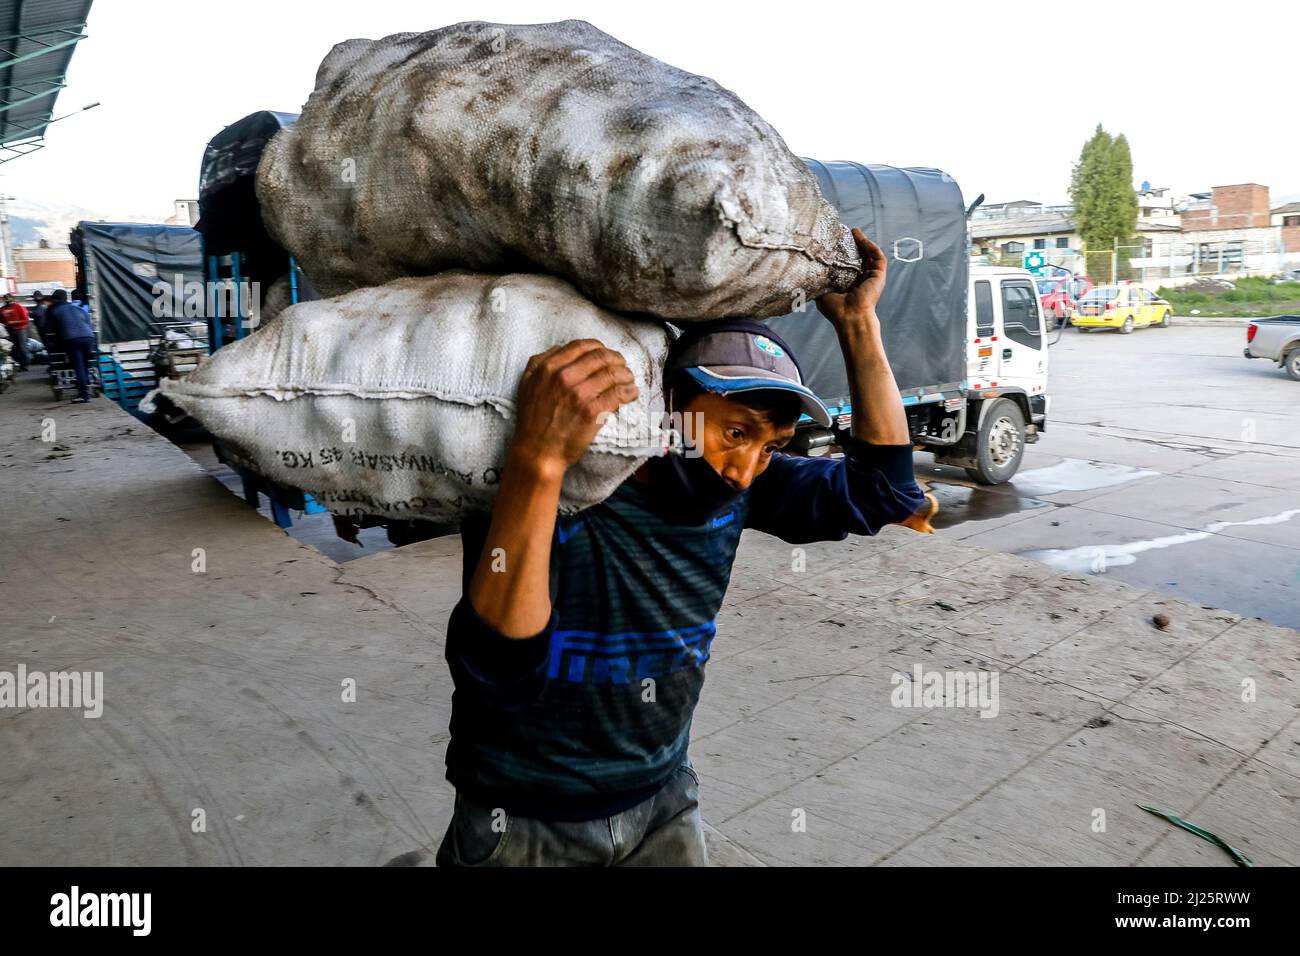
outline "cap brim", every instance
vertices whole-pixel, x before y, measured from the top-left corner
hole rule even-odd
[[[705,389],[725,395],[764,390],[780,390],[796,393],[800,398],[803,411],[811,420],[824,427],[831,427],[832,417],[827,407],[810,389],[777,373],[758,368],[734,366],[715,366],[711,367],[692,367],[683,370]]]

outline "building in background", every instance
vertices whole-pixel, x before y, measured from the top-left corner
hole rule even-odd
[[[1271,225],[1281,230],[1281,238],[1284,249],[1287,254],[1300,253],[1300,202],[1292,202],[1271,209]]]
[[[16,247],[12,252],[15,269],[15,277],[20,289],[40,287],[74,289],[76,281],[76,261],[67,245],[52,245],[43,239],[37,243]]]
[[[1048,264],[1081,273],[1086,271],[1083,239],[1078,233],[1073,213],[1069,210],[1036,215],[1015,215],[1004,218],[972,218],[970,227],[972,254],[998,264],[1019,264],[1027,252],[1041,252]],[[1128,257],[1146,257],[1152,255],[1159,245],[1169,243],[1170,237],[1179,235],[1178,219],[1161,216],[1138,220],[1137,232],[1142,244],[1136,247],[1126,247],[1117,251]],[[1110,276],[1095,277],[1108,281]]]
[[[1138,202],[1139,220],[1178,226],[1180,219],[1180,214],[1177,207],[1178,203],[1170,187],[1151,187],[1147,181],[1136,191]]]
[[[1157,250],[1146,267],[1173,278],[1211,274],[1244,274],[1267,275],[1281,272],[1300,263],[1300,242],[1288,250],[1281,221],[1274,223],[1275,215],[1270,206],[1269,187],[1256,183],[1216,186],[1208,193],[1195,194],[1180,210],[1181,234],[1175,246],[1167,250]]]
[[[190,200],[178,199],[174,201],[173,215],[162,221],[168,225],[186,225],[193,226],[198,222],[199,214],[199,203],[197,199]]]
[[[1300,266],[1300,202],[1270,208],[1268,186],[1252,183],[1217,186],[1210,191],[1176,197],[1168,187],[1153,188],[1146,182],[1135,192],[1138,199],[1137,243],[1114,248],[1114,271],[1140,281],[1157,280],[1174,284],[1196,280],[1199,276],[1241,274],[1272,275]],[[1049,264],[1077,272],[1085,271],[1082,241],[1070,206],[1046,206],[1020,201],[983,207],[972,215],[970,225],[972,255],[1000,264],[1017,264],[1028,252],[1041,252]],[[1109,274],[1093,278],[1109,282]]]
[[[1180,211],[1184,230],[1201,233],[1265,227],[1270,224],[1269,191],[1267,186],[1252,183],[1214,187],[1208,195],[1204,193],[1194,194],[1198,200],[1184,204]]]
[[[985,204],[978,206],[974,214],[978,217],[1003,218],[1018,216],[1026,216],[1041,215],[1045,207],[1043,203],[1032,200],[1018,200],[1003,203]]]

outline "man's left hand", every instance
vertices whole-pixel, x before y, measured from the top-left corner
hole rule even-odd
[[[873,326],[878,325],[875,308],[885,288],[887,261],[884,252],[858,228],[853,228],[852,234],[862,259],[862,270],[850,288],[844,293],[826,293],[817,299],[818,308],[836,328],[863,323]]]

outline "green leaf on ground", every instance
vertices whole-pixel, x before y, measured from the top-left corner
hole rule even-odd
[[[1174,815],[1150,806],[1138,805],[1140,809],[1162,818],[1169,822],[1186,830],[1226,851],[1234,860],[1238,866],[1253,867],[1253,862],[1240,851],[1213,833],[1203,829]]]

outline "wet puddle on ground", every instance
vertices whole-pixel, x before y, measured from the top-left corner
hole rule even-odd
[[[979,521],[1002,517],[1024,511],[1050,507],[1049,503],[1026,498],[1006,490],[997,491],[979,487],[950,484],[937,481],[927,481],[930,493],[934,495],[939,504],[939,511],[931,521],[933,527],[939,530],[950,528],[970,521]]]
[[[1068,491],[1084,491],[1108,487],[1143,478],[1157,476],[1160,472],[1119,464],[1069,458],[1065,458],[1056,464],[1046,467],[1022,471],[1013,478],[1010,484],[1018,495],[1037,497]]]
[[[1242,521],[1224,521],[1214,522],[1196,530],[1116,545],[1096,544],[1067,549],[1050,549],[1019,552],[1020,556],[1032,559],[1064,571],[1098,574],[1103,573],[1110,567],[1119,567],[1135,563],[1138,555],[1146,551],[1159,550],[1208,538],[1230,527],[1280,524],[1300,515],[1300,509],[1293,509],[1276,514]]]
[[[1051,507],[1052,503],[1038,499],[1043,496],[1068,491],[1083,491],[1109,487],[1161,473],[1126,465],[1069,458],[1065,458],[1053,465],[1021,472],[1005,485],[992,487],[951,484],[939,479],[924,479],[939,502],[940,510],[931,523],[937,529],[946,529],[971,521],[988,520],[1026,511]]]

